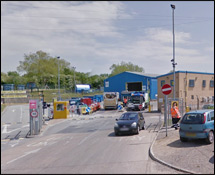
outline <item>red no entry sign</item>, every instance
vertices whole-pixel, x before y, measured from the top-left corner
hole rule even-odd
[[[162,93],[165,95],[167,95],[171,93],[172,89],[170,85],[168,84],[166,84],[162,86]]]

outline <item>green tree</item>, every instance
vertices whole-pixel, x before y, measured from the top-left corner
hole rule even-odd
[[[140,67],[137,65],[131,64],[133,63],[129,62],[127,63],[123,61],[119,64],[113,64],[110,68],[111,72],[110,76],[113,76],[120,73],[127,71],[142,72],[144,73],[144,68]]]
[[[8,75],[5,73],[1,72],[1,84],[4,85],[2,84],[7,84],[8,79]]]
[[[32,81],[36,83],[38,87],[43,87],[46,85],[50,85],[52,86],[58,82],[58,63],[59,65],[60,72],[61,78],[64,73],[64,70],[69,68],[70,63],[66,61],[63,59],[59,59],[55,57],[51,57],[49,54],[42,51],[37,51],[36,53],[24,54],[24,61],[20,61],[20,65],[16,69],[20,72],[26,72],[25,76],[27,80],[28,81]]]

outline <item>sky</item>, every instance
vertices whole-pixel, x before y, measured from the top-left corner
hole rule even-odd
[[[127,63],[129,62],[143,68],[145,73],[162,75],[170,72],[173,68],[171,60],[173,59],[173,25],[174,27],[175,45],[175,61],[177,64],[174,70],[214,73],[214,1],[1,1],[1,72],[17,71],[20,61],[24,61],[24,55],[35,53],[40,50],[47,53],[52,57],[59,57],[70,63],[70,67],[76,67],[76,71],[85,73],[89,72],[92,75],[111,74],[110,66],[114,64],[120,64],[122,61]],[[171,4],[175,4],[175,9],[171,9]],[[173,14],[174,16],[174,25],[173,24]]]

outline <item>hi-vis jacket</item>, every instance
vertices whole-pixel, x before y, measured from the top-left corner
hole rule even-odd
[[[181,117],[179,111],[178,107],[174,108],[176,109],[172,108],[171,109],[171,114],[172,118],[180,118]]]

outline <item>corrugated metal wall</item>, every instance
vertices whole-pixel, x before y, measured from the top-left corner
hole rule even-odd
[[[148,89],[147,83],[149,80],[150,84],[149,86],[150,88],[150,98],[152,99],[156,99],[155,96],[156,93],[157,95],[157,80],[158,79],[149,77],[142,75],[140,75],[132,73],[126,72],[122,72],[124,73],[121,73],[112,77],[108,78],[104,80],[104,92],[119,92],[120,94],[120,99],[121,97],[121,92],[125,90],[126,90],[126,83],[131,82],[142,82],[143,90],[144,88],[147,93]]]

